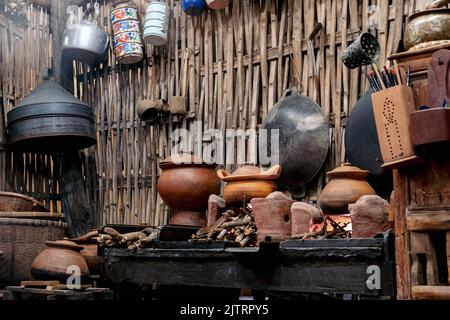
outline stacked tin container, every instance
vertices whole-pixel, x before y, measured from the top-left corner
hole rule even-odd
[[[143,44],[138,14],[138,9],[128,4],[120,4],[111,11],[111,19],[113,30],[113,40],[115,56],[118,63],[127,64],[131,64],[139,62],[143,59],[144,55]]]
[[[159,46],[165,44],[167,40],[168,36],[169,19],[168,8],[165,2],[161,1],[152,1],[147,4],[144,28],[144,33],[143,37],[146,44],[155,45]]]

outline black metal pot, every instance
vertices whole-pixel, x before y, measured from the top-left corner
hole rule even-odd
[[[294,91],[292,95],[282,98],[270,111],[263,123],[262,128],[270,130],[275,129],[279,130],[279,154],[282,171],[281,175],[277,182],[278,184],[295,192],[297,190],[315,177],[322,167],[327,157],[329,146],[329,128],[323,111],[318,104],[306,96],[302,96]]]
[[[16,107],[7,114],[7,130],[8,144],[11,149],[26,152],[55,152],[67,150],[77,150],[92,146],[96,144],[95,117],[90,107],[76,98],[56,82],[52,80],[44,80],[44,82]]]

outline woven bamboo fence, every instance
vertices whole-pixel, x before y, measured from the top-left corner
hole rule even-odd
[[[0,14],[0,105],[1,109],[0,134],[0,189],[26,194],[40,200],[54,212],[61,212],[59,189],[59,181],[58,166],[54,166],[54,156],[16,153],[7,153],[5,149],[5,136],[6,114],[41,83],[41,71],[51,66],[51,51],[50,16],[46,9],[30,5],[23,14],[26,19],[26,26],[19,24],[13,19],[7,18],[5,13]]]
[[[288,88],[297,87],[301,93],[315,98],[320,94],[322,107],[330,122],[330,152],[327,162],[319,176],[307,186],[304,200],[313,202],[326,182],[324,173],[345,161],[344,137],[346,118],[359,97],[369,87],[361,70],[350,71],[342,65],[340,54],[363,31],[369,31],[376,35],[381,45],[381,64],[396,50],[401,37],[405,17],[419,9],[422,1],[406,0],[310,0],[298,1],[252,0],[232,1],[228,9],[217,11],[206,10],[200,17],[189,17],[181,10],[179,1],[167,0],[171,15],[168,44],[160,47],[147,46],[144,62],[131,66],[117,66],[111,49],[107,63],[94,70],[83,64],[75,64],[75,94],[92,106],[97,116],[97,146],[84,151],[84,171],[91,197],[98,209],[98,223],[148,224],[157,225],[168,222],[168,212],[158,195],[156,186],[159,173],[159,161],[168,156],[177,143],[176,138],[172,133],[177,129],[189,129],[194,139],[196,130],[216,129],[223,133],[228,128],[257,129],[265,116]],[[187,117],[170,116],[162,125],[150,126],[141,122],[136,113],[136,103],[142,98],[159,99],[181,94],[184,64],[187,63]],[[315,53],[322,85],[317,93],[314,85],[310,60],[307,51],[307,37],[318,21],[324,25],[323,36],[315,41]],[[226,151],[227,169],[232,170],[237,162],[253,162],[250,141],[246,141],[248,153],[246,159],[238,159],[234,148]],[[109,16],[111,2],[102,0],[99,24],[112,36]],[[22,177],[37,175],[25,163]],[[193,140],[189,144],[195,149],[210,142]],[[146,1],[135,1],[144,14]],[[45,51],[46,41],[41,44],[28,44]],[[201,122],[201,128],[195,126],[195,119]],[[14,81],[24,81],[15,74]],[[50,170],[48,179],[56,178]],[[17,185],[22,187],[26,185],[25,180]]]

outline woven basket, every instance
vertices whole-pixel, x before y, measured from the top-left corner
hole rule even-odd
[[[45,241],[62,239],[65,235],[67,224],[60,221],[55,221],[32,219],[4,218],[0,218],[0,251],[5,252],[0,260],[0,285],[12,284],[17,283],[23,280],[32,280],[30,269],[32,263],[35,258],[45,247]]]

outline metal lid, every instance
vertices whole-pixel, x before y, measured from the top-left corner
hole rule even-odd
[[[22,100],[18,106],[19,107],[41,104],[56,103],[78,104],[77,105],[89,106],[78,99],[54,80],[44,79],[44,82],[31,93],[23,100]]]

